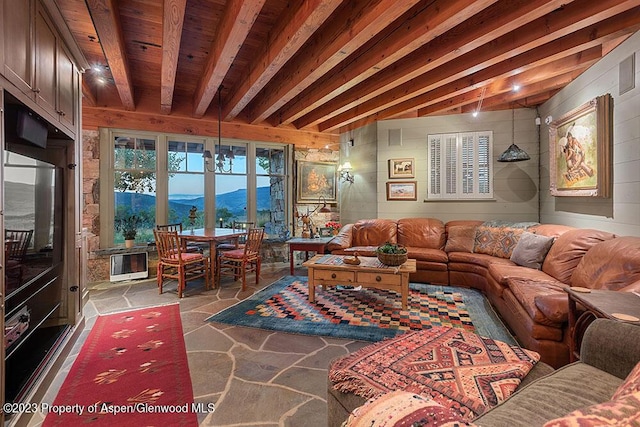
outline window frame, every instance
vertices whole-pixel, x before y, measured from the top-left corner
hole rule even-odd
[[[427,184],[427,200],[482,200],[493,199],[494,184],[493,147],[493,131],[481,131],[433,134],[427,134],[427,163],[428,167]],[[489,175],[486,179],[481,179],[483,174]],[[455,156],[455,163],[448,160]],[[489,186],[485,191],[481,185]],[[482,140],[486,140],[486,144],[481,144]],[[465,175],[471,170],[470,175]]]
[[[105,249],[115,247],[113,221],[115,209],[114,190],[114,156],[113,141],[116,136],[125,136],[135,138],[153,139],[156,143],[156,223],[167,223],[168,213],[168,152],[169,140],[183,142],[204,143],[204,149],[214,152],[218,143],[218,138],[114,128],[99,128],[100,146],[99,176],[100,180],[100,218],[105,219],[100,221],[100,248]],[[291,232],[291,217],[293,210],[293,187],[292,176],[293,148],[291,144],[227,138],[222,138],[222,145],[245,145],[247,149],[246,167],[247,185],[247,221],[257,221],[256,192],[257,180],[255,166],[257,148],[279,148],[285,151],[286,158],[284,175],[286,179],[285,204],[285,222],[287,229]],[[204,167],[205,218],[205,227],[216,227],[215,185],[216,173],[209,171]]]

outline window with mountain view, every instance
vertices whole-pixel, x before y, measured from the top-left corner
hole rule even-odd
[[[231,227],[234,221],[248,221],[265,228],[268,237],[286,237],[288,232],[289,203],[287,174],[290,148],[285,144],[279,144],[239,141],[220,145],[216,139],[190,136],[149,135],[143,132],[104,131],[103,137],[112,141],[111,145],[101,146],[101,216],[113,220],[101,225],[101,246],[106,247],[123,244],[133,228],[136,245],[154,241],[152,230],[156,224],[182,223],[184,229],[214,226]],[[214,161],[206,167],[203,156],[205,149],[214,152]],[[189,215],[194,207],[196,214],[193,224]]]
[[[114,243],[118,244],[126,240],[148,241],[153,239],[152,229],[155,225],[155,216],[156,170],[157,164],[156,141],[152,139],[140,138],[125,136],[116,136],[114,140],[113,164],[114,178]]]

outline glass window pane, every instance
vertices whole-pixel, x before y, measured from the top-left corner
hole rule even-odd
[[[204,187],[204,174],[179,173],[170,175],[168,186],[169,209],[168,218],[168,223],[182,223],[184,229],[192,226],[196,228],[200,228],[204,227],[204,208],[205,204]],[[196,218],[193,223],[189,217],[190,210],[194,207],[196,208]]]
[[[246,157],[247,149],[246,145],[224,145],[216,145],[215,150],[215,156],[214,163],[217,172],[240,174],[247,174],[247,161]]]
[[[247,221],[247,177],[242,175],[216,174],[216,196],[215,200],[216,206],[216,225],[219,226],[221,220],[224,227],[230,227],[233,221]]]
[[[137,242],[145,243],[153,240],[152,230],[155,224],[156,157],[155,140],[129,137],[116,137],[114,148],[115,165],[125,167],[116,167],[114,171],[114,243],[118,244],[131,239]]]

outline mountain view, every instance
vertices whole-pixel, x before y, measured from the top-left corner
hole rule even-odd
[[[216,196],[216,210],[226,209],[236,217],[246,217],[247,193],[246,189],[240,189],[228,193],[224,193]],[[169,199],[169,211],[176,214],[177,218],[186,218],[189,214],[189,209],[195,205],[200,212],[204,211],[204,196],[196,197],[184,195],[175,195]],[[136,210],[154,210],[156,200],[155,196],[143,194],[115,192],[116,205],[123,204],[132,206],[136,206]],[[257,211],[269,211],[271,198],[270,193],[270,187],[265,186],[257,188]]]

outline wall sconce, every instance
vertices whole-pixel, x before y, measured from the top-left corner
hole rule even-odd
[[[338,167],[338,171],[340,174],[340,178],[343,182],[347,182],[354,183],[354,176],[355,175],[351,174],[352,167],[349,161],[347,161]]]

